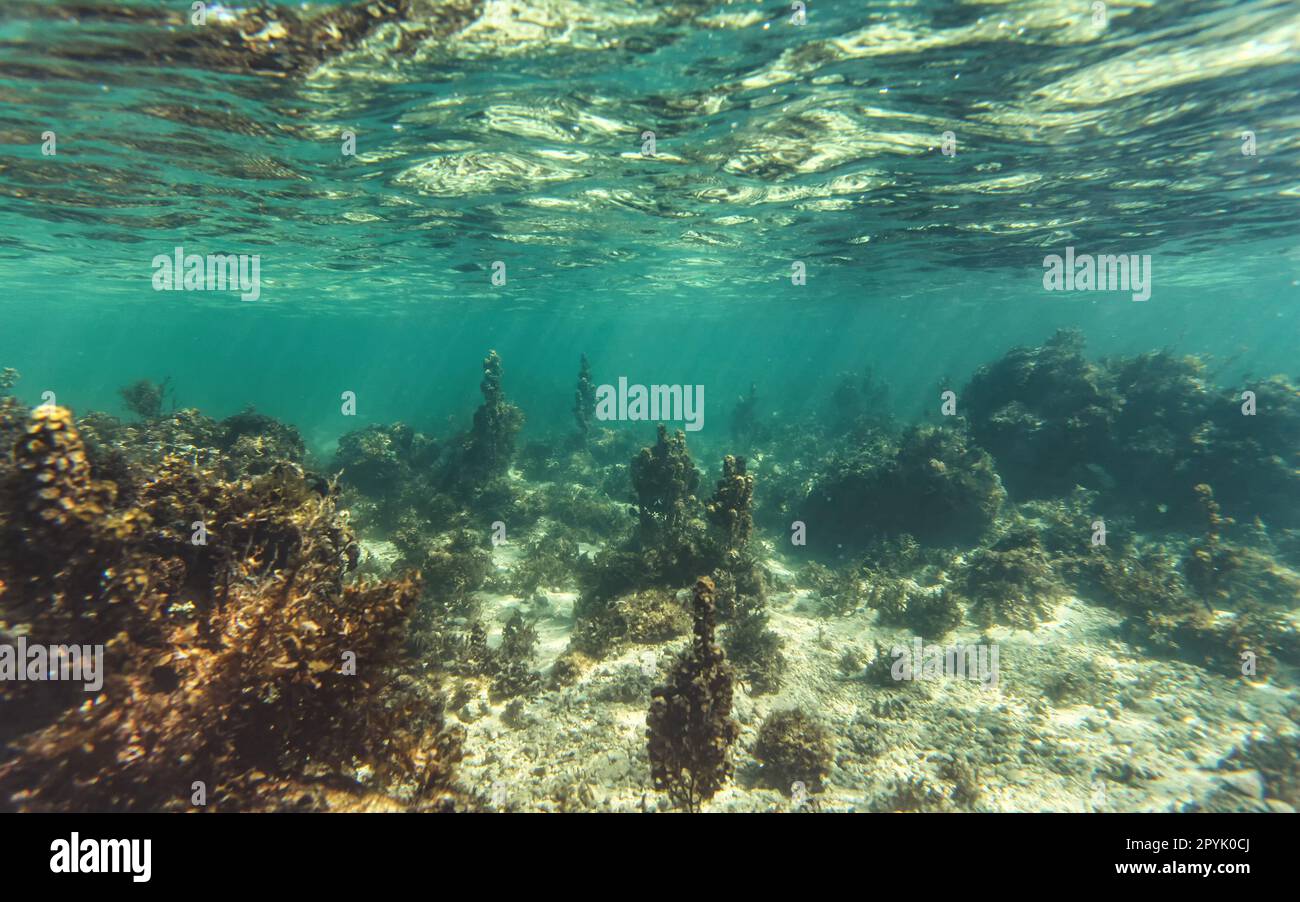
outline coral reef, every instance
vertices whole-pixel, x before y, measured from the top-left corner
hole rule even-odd
[[[675,661],[665,685],[654,687],[647,719],[648,751],[654,788],[666,792],[675,805],[688,811],[696,811],[722,787],[732,774],[730,748],[740,733],[739,725],[730,717],[735,678],[724,652],[715,642],[714,583],[707,577],[700,577],[693,590],[693,638],[691,646]]]

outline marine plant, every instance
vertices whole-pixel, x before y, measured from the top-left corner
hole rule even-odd
[[[460,733],[445,726],[435,684],[408,667],[400,642],[420,588],[415,578],[361,584],[348,577],[356,562],[355,545],[328,492],[320,493],[297,466],[284,460],[267,473],[233,482],[172,454],[155,463],[155,477],[124,503],[115,485],[96,477],[68,410],[50,406],[35,410],[9,464],[0,467],[0,618],[34,642],[98,644],[104,646],[103,688],[91,700],[69,698],[62,683],[0,683],[11,712],[10,758],[0,765],[0,808],[26,810],[182,810],[192,807],[196,782],[205,785],[208,809],[336,809],[385,804],[424,807],[456,802],[448,780],[460,753]]]
[[[161,415],[163,402],[171,378],[166,378],[159,384],[143,378],[118,390],[126,407],[142,419],[153,419]]]
[[[674,661],[666,684],[654,688],[647,718],[648,750],[653,784],[678,807],[695,813],[732,775],[731,747],[740,732],[739,724],[730,717],[735,679],[725,653],[715,642],[716,623],[713,580],[701,576],[693,590],[693,637],[691,645]]]
[[[672,639],[686,632],[691,627],[691,615],[672,592],[659,588],[650,588],[631,593],[617,599],[612,607],[619,621],[618,633],[635,643],[658,643]]]
[[[297,429],[249,407],[236,414],[221,421],[218,426],[222,433],[217,439],[216,446],[221,452],[228,477],[265,473],[279,462],[286,461],[301,463],[305,456],[305,443]]]
[[[906,627],[917,635],[940,640],[962,623],[963,613],[955,594],[942,585],[923,586],[908,578],[893,577],[880,573],[871,573],[864,578],[867,585],[867,606],[878,611],[881,624]]]
[[[533,694],[541,688],[541,675],[532,667],[538,638],[535,626],[526,621],[517,610],[503,628],[501,644],[491,659],[493,663],[493,676],[490,689],[493,700]]]
[[[1233,520],[1222,517],[1220,507],[1214,499],[1213,489],[1206,483],[1196,485],[1194,491],[1205,515],[1205,530],[1203,536],[1192,544],[1183,562],[1183,574],[1189,586],[1211,607],[1226,600],[1229,593],[1226,583],[1234,570],[1241,565],[1241,550],[1223,544],[1222,537],[1223,528],[1233,525]]]
[[[769,625],[770,619],[761,571],[756,584],[753,580],[736,580],[727,570],[717,570],[714,575],[715,582],[728,613],[721,643],[740,676],[755,696],[775,692],[779,689],[787,667],[787,661],[782,650],[785,641]]]
[[[563,527],[554,527],[546,533],[533,537],[525,543],[522,559],[511,569],[509,585],[512,593],[522,596],[530,596],[539,589],[566,585],[573,580],[579,554],[578,542]]]
[[[994,523],[1006,496],[989,454],[971,443],[961,429],[922,425],[909,428],[896,443],[878,441],[844,456],[832,459],[805,497],[802,508],[809,522],[818,523],[817,535],[833,536],[837,546],[851,543],[862,546],[884,537],[908,534],[930,545],[967,544],[977,541]]]
[[[502,387],[502,367],[500,358],[493,349],[483,361],[483,377],[480,388],[484,400],[474,415],[472,428],[464,441],[460,464],[455,473],[449,474],[458,480],[465,479],[471,485],[481,487],[485,482],[506,476],[514,453],[516,437],[523,425],[524,417],[520,409],[507,400]]]
[[[801,782],[812,792],[822,791],[824,779],[829,775],[834,759],[834,743],[830,733],[823,725],[801,708],[773,712],[764,719],[753,749],[754,757],[760,762],[762,778],[769,785],[790,794],[794,783]]]
[[[410,525],[399,529],[391,538],[406,566],[417,570],[422,574],[425,585],[425,604],[442,613],[457,616],[471,615],[476,609],[476,601],[473,594],[482,587],[492,568],[490,553],[484,547],[485,537],[467,529],[431,534],[422,526]]]
[[[673,554],[688,543],[688,533],[700,477],[687,449],[685,435],[679,430],[669,437],[665,425],[659,423],[656,445],[642,449],[631,463],[631,477],[637,500],[640,544],[643,549],[661,549]]]
[[[754,484],[754,477],[746,473],[746,458],[726,455],[723,462],[723,474],[719,480],[714,494],[704,505],[709,522],[715,527],[717,546],[724,560],[736,560],[749,541],[753,531],[752,507]]]
[[[1064,590],[1035,533],[1029,530],[1015,530],[988,547],[979,549],[970,555],[957,580],[958,592],[970,600],[971,619],[982,629],[998,624],[1029,630],[1052,617],[1057,603],[1064,595]]]
[[[1083,356],[1084,338],[1079,330],[1059,330],[1040,348],[1015,347],[994,363],[979,368],[959,395],[976,442],[996,458],[999,475],[1016,498],[1048,497],[1067,493],[1077,483],[1087,484],[1089,478],[1079,475],[1108,457],[1111,433],[1122,403],[1106,370],[1090,362]]]
[[[586,355],[582,353],[580,361],[580,369],[575,394],[573,414],[578,427],[578,435],[581,443],[585,445],[589,439],[595,413],[596,397],[596,386],[592,380],[590,366]]]

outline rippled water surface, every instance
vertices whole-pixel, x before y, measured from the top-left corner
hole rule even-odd
[[[1097,349],[1174,344],[1196,351],[1234,354],[1247,344],[1274,368],[1285,364],[1278,332],[1295,334],[1295,293],[1300,11],[1292,2],[1108,4],[1101,27],[1088,4],[1074,2],[814,4],[801,27],[779,3],[397,2],[375,5],[374,24],[319,24],[318,12],[256,13],[214,5],[205,27],[189,24],[187,4],[8,3],[0,13],[0,262],[7,286],[5,352],[23,371],[105,398],[63,366],[69,347],[178,372],[184,337],[225,329],[235,342],[260,339],[323,364],[345,336],[363,357],[382,348],[451,350],[457,330],[483,333],[521,356],[535,350],[535,311],[566,323],[559,343],[592,328],[611,349],[653,333],[673,340],[654,354],[697,360],[692,334],[726,365],[737,329],[761,355],[800,329],[814,359],[851,363],[868,356],[912,379],[915,353],[940,354],[968,370],[971,328],[988,333],[995,351],[1065,321],[1085,324]],[[1041,259],[1069,244],[1093,252],[1155,254],[1155,303],[1136,309],[1109,296],[1049,296],[1040,292]],[[154,295],[149,260],[179,243],[192,252],[260,253],[264,290],[258,311],[240,310],[229,295]],[[247,400],[246,359],[205,340],[205,368],[225,373],[234,402]],[[260,400],[286,410],[271,386],[297,381],[292,372],[267,371]],[[626,323],[668,317],[649,332],[627,335]],[[808,266],[808,285],[790,286],[792,260]],[[222,392],[194,383],[195,400],[217,401]],[[492,262],[507,264],[507,285],[491,284]],[[1257,156],[1242,155],[1242,131],[1256,134]],[[41,154],[43,132],[57,135],[57,156]],[[341,153],[347,131],[356,135],[356,156]],[[942,133],[952,132],[955,154],[941,153]]]
[[[500,352],[506,393],[528,416],[522,442],[572,433],[576,361],[587,354],[597,380],[703,386],[707,417],[693,448],[707,448],[709,469],[729,451],[728,418],[751,384],[782,427],[822,408],[844,372],[874,372],[886,420],[935,419],[940,393],[1019,345],[1040,346],[1061,327],[1076,328],[1090,360],[1164,350],[1201,359],[1206,385],[1235,393],[1247,380],[1300,373],[1300,4],[1283,0],[1093,3],[1076,0],[837,2],[640,2],[613,0],[404,0],[250,7],[210,3],[197,24],[188,2],[0,2],[0,365],[22,373],[13,391],[30,406],[52,391],[62,406],[130,417],[118,389],[141,378],[166,382],[177,403],[220,419],[251,405],[301,430],[309,463],[325,465],[347,431],[402,420],[441,438],[470,421],[488,348]],[[155,291],[155,259],[181,246],[188,253],[258,255],[261,279],[255,301],[229,291]],[[1125,291],[1045,291],[1045,260],[1065,252],[1149,259],[1149,300]],[[814,459],[842,437],[821,423],[806,448],[785,432],[762,468],[795,497],[816,500]],[[775,560],[784,642],[819,661],[789,573]],[[599,478],[617,517],[628,489],[612,453]],[[1085,807],[1080,794],[1033,800],[1007,794],[998,807]],[[1067,624],[1089,643],[1116,625],[1091,610]],[[1209,388],[1172,374],[1168,382],[1210,410]],[[1294,643],[1294,598],[1264,598],[1293,619],[1277,634]],[[1125,448],[1155,448],[1171,413]],[[608,797],[627,806],[642,787],[629,777]],[[467,770],[469,782],[513,781],[518,774]],[[1156,791],[1108,807],[1161,807]],[[1151,402],[1138,378],[1124,389],[1134,404]],[[1295,551],[1293,539],[1272,537],[1279,560]],[[359,400],[355,419],[339,415],[346,392]],[[1259,460],[1285,471],[1283,454],[1268,449]],[[1211,444],[1204,432],[1187,439],[1192,455]],[[1294,400],[1294,387],[1273,381],[1274,397]],[[1263,532],[1234,541],[1264,549]],[[1107,415],[1123,427],[1122,397]]]

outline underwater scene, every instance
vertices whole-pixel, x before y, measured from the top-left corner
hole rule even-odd
[[[660,0],[375,0],[334,3],[2,0],[0,16],[0,812],[1295,812],[1300,794],[1300,7],[1289,0],[898,0],[891,2]]]

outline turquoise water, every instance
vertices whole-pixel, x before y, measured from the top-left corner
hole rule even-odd
[[[222,415],[250,404],[297,424],[322,448],[343,428],[334,398],[356,390],[361,420],[441,419],[467,411],[477,397],[476,363],[489,346],[503,354],[508,388],[529,414],[529,431],[567,422],[576,357],[587,352],[598,376],[706,384],[717,424],[751,380],[781,408],[820,397],[839,372],[870,365],[889,378],[900,413],[915,413],[941,375],[960,380],[1016,343],[1038,343],[1063,323],[1081,326],[1096,354],[1166,348],[1230,360],[1228,376],[1294,371],[1296,326],[1297,14],[1293,3],[1187,3],[1175,9],[1113,4],[1101,30],[1084,3],[817,5],[801,27],[771,4],[537,4],[536,18],[552,26],[477,27],[469,37],[430,39],[399,55],[379,39],[290,76],[231,72],[227,60],[158,59],[191,25],[155,21],[189,7],[175,3],[87,6],[76,19],[57,4],[9,4],[1,21],[0,122],[4,292],[0,360],[24,373],[18,393],[34,403],[46,389],[74,405],[120,412],[115,388],[138,378],[172,377],[178,403]],[[1042,258],[1071,244],[1083,252],[1153,254],[1153,299],[1136,305],[1124,293],[1050,294],[1041,290]],[[192,253],[260,253],[262,297],[242,303],[234,293],[154,293],[150,260],[180,244]],[[658,158],[643,158],[641,131],[656,131]],[[1256,132],[1257,156],[1242,156],[1240,131]],[[793,260],[808,264],[807,285],[789,284]],[[342,130],[356,132],[356,157],[341,155]],[[57,156],[41,155],[43,131],[57,134]],[[507,285],[490,284],[495,260],[506,262]],[[941,154],[941,133],[955,133],[956,155]],[[95,13],[136,9],[148,23]]]
[[[22,437],[0,472],[0,538],[57,548],[65,518],[83,569],[0,552],[0,634],[46,615],[25,593],[79,591],[128,559],[155,576],[138,608],[173,625],[208,613],[200,593],[242,585],[250,611],[290,596],[301,547],[351,566],[311,584],[314,600],[351,597],[357,579],[425,572],[403,663],[449,698],[445,718],[467,753],[428,783],[468,810],[646,810],[658,803],[645,741],[652,691],[686,644],[703,571],[731,585],[727,654],[784,648],[784,683],[736,687],[735,767],[710,805],[744,811],[803,807],[764,756],[759,724],[797,704],[823,720],[837,754],[818,803],[826,810],[1238,810],[1228,779],[1261,774],[1253,810],[1300,806],[1296,728],[1300,563],[1294,437],[1300,434],[1300,5],[1293,2],[815,2],[806,4],[577,0],[406,0],[256,7],[209,4],[196,24],[188,2],[8,2],[0,9],[0,366],[22,374],[0,411],[4,436],[45,435],[53,451]],[[596,383],[702,386],[705,427],[688,435],[700,485],[678,496],[629,461],[656,437],[651,422],[604,422],[575,437],[574,384],[584,354]],[[936,624],[935,635],[1002,647],[1003,694],[870,684],[880,651]],[[59,756],[32,725],[81,730],[67,707],[30,713],[2,739],[25,770],[0,760],[0,808],[94,805],[27,793]],[[156,290],[157,262],[185,252],[258,256],[256,300],[232,290]],[[1148,260],[1149,300],[1128,290],[1046,291],[1047,258],[1067,252]],[[283,799],[242,778],[267,769],[255,740],[225,757],[226,809],[290,807],[318,761],[283,764]],[[435,806],[360,751],[350,799],[313,798],[318,808]],[[841,429],[827,404],[846,373],[870,373],[887,417]],[[220,421],[251,406],[300,432],[296,490],[274,488],[267,457],[294,451],[273,423],[197,425],[180,407]],[[106,807],[183,809],[189,802],[149,794],[150,773],[104,765]],[[130,691],[179,703],[202,698],[180,666],[164,680],[130,660]],[[504,395],[526,417],[515,457],[498,468],[513,414],[480,384],[489,350],[501,355]],[[275,534],[221,544],[255,481]],[[717,545],[718,508],[748,524],[744,466],[716,482],[723,453],[750,456],[755,521]],[[59,512],[28,475],[75,472],[59,503],[107,511],[93,528]],[[130,410],[119,390],[142,379],[169,385],[162,416]],[[984,383],[985,408],[966,407],[972,376],[1018,347],[1038,348]],[[768,430],[732,432],[733,408],[753,384]],[[184,544],[199,514],[219,519],[211,559]],[[516,659],[482,664],[522,622],[536,630]],[[62,414],[26,410],[49,400],[70,409],[90,451],[68,443]],[[1068,370],[1047,400],[1032,397],[1046,359]],[[1072,328],[1086,341],[1083,361],[1043,344]],[[160,462],[168,452],[211,468],[185,482]],[[1242,647],[1259,647],[1268,672],[1235,674]],[[194,637],[150,630],[132,640],[178,649]],[[1235,417],[1244,389],[1261,391],[1258,420]],[[176,760],[195,760],[193,737],[172,736]],[[110,504],[84,471],[121,482]],[[810,545],[790,541],[790,521],[809,521]],[[1184,354],[1201,361],[1204,384],[1177,367]],[[939,415],[946,388],[957,390],[955,420]],[[766,619],[736,626],[746,597]],[[509,525],[512,544],[501,548],[486,526]],[[1171,351],[1145,371],[1129,358]],[[1113,542],[1094,554],[1102,516]],[[1076,453],[1058,467],[1042,448]],[[315,478],[346,469],[338,487]]]

